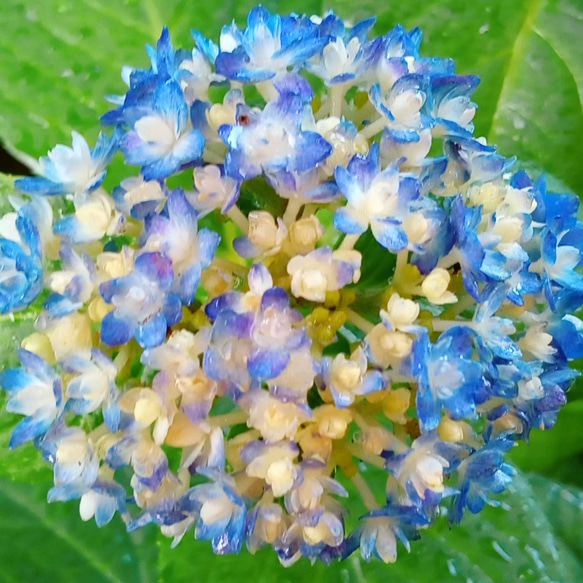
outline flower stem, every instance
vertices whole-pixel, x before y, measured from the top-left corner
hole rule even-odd
[[[355,245],[359,239],[360,235],[346,235],[341,243],[338,248],[341,249],[349,250],[353,249]]]
[[[228,427],[242,423],[246,423],[249,417],[247,411],[235,411],[227,414],[213,416],[209,417],[209,420],[212,425],[216,427]]]
[[[248,219],[238,207],[237,205],[233,205],[226,214],[237,226],[241,230],[243,234],[247,234],[249,226]]]
[[[304,203],[302,199],[297,197],[293,197],[288,200],[288,202],[283,218],[284,223],[288,226],[294,222],[300,210]]]
[[[257,89],[265,101],[268,102],[277,98],[279,94],[272,81],[268,80],[266,81],[260,82],[255,85]]]
[[[465,326],[472,327],[472,321],[454,320],[449,320],[433,319],[432,324],[434,331],[444,331],[456,326]]]
[[[346,443],[345,446],[348,451],[355,457],[378,468],[385,469],[385,460],[380,456],[365,451],[361,445],[354,443]]]
[[[349,321],[356,326],[361,329],[364,333],[369,334],[375,326],[375,324],[367,320],[354,311],[349,308],[345,310]]]
[[[357,489],[365,505],[369,511],[374,510],[380,508],[368,484],[364,479],[358,471],[351,479],[353,483]]]
[[[224,258],[218,257],[215,256],[212,263],[212,266],[225,271],[228,271],[240,276],[246,276],[248,271],[248,267],[239,264]]]
[[[387,122],[386,118],[383,117],[371,123],[363,128],[359,133],[359,135],[367,139],[373,137],[385,129]]]
[[[331,107],[330,116],[340,118],[342,114],[344,102],[344,97],[346,90],[346,84],[339,84],[332,87],[330,91]]]

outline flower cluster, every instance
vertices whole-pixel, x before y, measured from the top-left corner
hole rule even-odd
[[[245,30],[233,23],[222,30],[218,45],[195,30],[193,51],[175,51],[165,28],[156,47],[148,47],[150,68],[124,70],[128,91],[101,120],[112,129],[92,149],[74,132],[72,147],[58,146],[39,162],[42,176],[18,179],[13,211],[0,220],[0,313],[38,310],[36,329],[19,348],[21,366],[0,372],[0,386],[8,393],[7,410],[25,416],[13,431],[12,448],[32,440],[55,470],[48,501],[80,499],[80,517],[106,524],[118,512],[131,531],[154,521],[175,545],[190,530],[220,554],[272,545],[285,566],[303,556],[328,562],[359,550],[365,559],[396,560],[398,539],[406,546],[433,522],[445,504],[451,521],[457,524],[466,510],[476,513],[509,483],[514,472],[502,455],[532,430],[552,428],[574,373],[567,362],[583,355],[583,322],[571,314],[583,305],[583,227],[577,220],[578,200],[573,196],[547,193],[544,176],[534,182],[473,132],[477,77],[456,75],[453,60],[420,57],[421,31],[397,28],[371,41],[372,18],[348,28],[334,12],[321,17],[278,16],[259,6],[250,12]],[[115,154],[137,171],[117,183],[105,172]]]

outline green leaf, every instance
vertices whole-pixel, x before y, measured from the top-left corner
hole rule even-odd
[[[583,557],[583,538],[581,534],[581,526],[583,522],[583,490],[576,488],[566,487],[540,476],[533,476],[530,480],[533,491],[544,508],[550,523],[555,531],[566,543],[577,557]]]
[[[0,482],[0,507],[2,511],[2,527],[0,531],[0,582],[34,582],[49,581],[53,583],[79,581],[86,583],[153,583],[157,581],[157,555],[153,529],[149,528],[137,535],[128,535],[121,520],[118,516],[106,527],[99,529],[92,523],[82,523],[76,508],[78,502],[50,505],[46,501],[46,495],[49,485],[16,485],[3,478]]]
[[[530,471],[545,472],[578,454],[583,453],[583,442],[581,438],[581,428],[583,420],[583,400],[569,402],[560,412],[556,426],[552,430],[544,431],[535,430],[530,434],[530,444],[522,443],[509,453],[513,462],[524,471]]]
[[[576,558],[578,548],[567,537],[576,535],[576,516],[567,523],[557,523],[552,516],[553,510],[539,494],[540,479],[535,479],[533,487],[528,478],[518,475],[515,480],[512,491],[503,496],[504,508],[487,508],[479,515],[466,517],[461,526],[449,531],[445,519],[441,518],[436,525],[423,533],[421,541],[412,543],[412,550],[409,556],[401,546],[396,564],[386,565],[377,562],[367,563],[356,557],[328,566],[318,563],[313,566],[305,559],[288,569],[282,569],[272,550],[265,549],[253,556],[245,552],[238,556],[215,557],[209,553],[208,543],[195,541],[188,535],[175,550],[170,550],[168,538],[160,541],[160,559],[161,581],[176,583],[191,581],[203,577],[206,583],[225,583],[250,579],[256,583],[285,582],[309,580],[313,583],[336,581],[360,583],[378,581],[390,581],[394,583],[474,582],[479,583],[509,582],[578,581],[583,577],[583,568]],[[577,493],[578,499],[583,500],[583,493]],[[548,504],[557,502],[554,497]]]

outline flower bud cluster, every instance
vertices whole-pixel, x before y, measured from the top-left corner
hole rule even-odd
[[[13,431],[11,448],[32,441],[55,468],[49,501],[79,499],[81,518],[104,525],[118,513],[132,531],[154,521],[176,545],[189,530],[220,554],[272,545],[285,566],[303,557],[328,561],[359,551],[366,560],[396,561],[398,539],[407,546],[448,504],[450,521],[458,523],[466,509],[476,513],[509,483],[514,472],[501,455],[533,430],[552,428],[575,373],[567,364],[583,355],[583,322],[571,314],[583,305],[582,241],[576,196],[547,193],[544,176],[533,182],[525,172],[509,173],[513,163],[473,133],[477,77],[455,74],[453,60],[420,57],[421,31],[397,28],[370,41],[374,18],[349,27],[338,17],[278,16],[259,6],[249,13],[247,27],[224,26],[218,45],[194,30],[195,49],[175,52],[165,28],[156,47],[149,47],[150,69],[126,69],[127,95],[112,98],[116,107],[101,118],[112,136],[101,134],[93,150],[74,132],[72,147],[58,146],[40,161],[41,176],[17,180],[12,212],[0,219],[0,313],[37,313],[35,333],[23,340],[19,366],[0,373],[0,386],[8,393],[7,411],[25,416]],[[105,181],[108,164],[119,153],[140,173],[111,186]],[[351,520],[346,509],[360,504],[368,510]]]

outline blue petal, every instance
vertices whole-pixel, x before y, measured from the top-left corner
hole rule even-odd
[[[290,355],[287,351],[271,350],[267,350],[255,348],[250,353],[247,363],[248,371],[253,378],[260,380],[266,380],[274,378],[280,375],[286,368],[290,360]]]
[[[157,314],[147,321],[136,326],[135,335],[137,341],[140,346],[144,348],[152,348],[158,346],[163,343],[166,337],[168,327],[165,316],[161,314]]]
[[[102,321],[101,332],[101,341],[108,346],[119,346],[127,343],[133,337],[134,333],[135,324],[130,321],[116,317],[115,310],[107,314]]]

